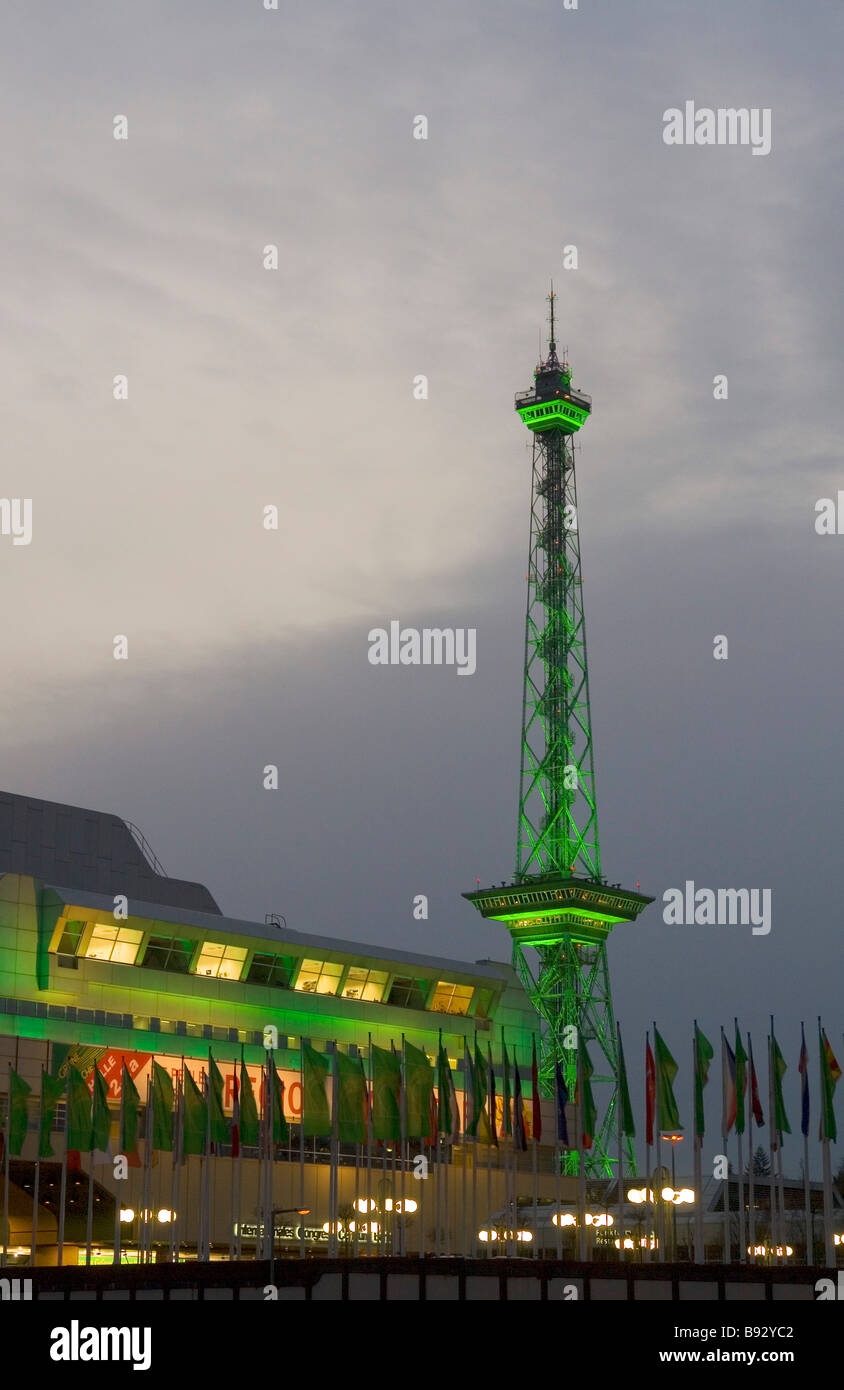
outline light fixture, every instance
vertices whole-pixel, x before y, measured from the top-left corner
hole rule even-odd
[[[135,1218],[135,1211],[130,1207],[120,1208],[119,1218],[121,1223],[126,1224],[131,1223]]]
[[[174,1213],[170,1209],[162,1208],[157,1211],[157,1220],[162,1224],[170,1223],[173,1218]]]

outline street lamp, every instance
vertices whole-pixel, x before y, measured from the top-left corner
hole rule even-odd
[[[274,1284],[275,1247],[276,1243],[275,1236],[275,1216],[281,1214],[296,1214],[303,1216],[310,1214],[310,1209],[306,1208],[273,1208],[270,1213],[271,1227],[271,1237],[270,1284]]]

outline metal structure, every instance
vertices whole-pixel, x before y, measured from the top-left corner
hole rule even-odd
[[[485,917],[505,922],[513,939],[513,961],[543,1025],[539,1080],[544,1095],[554,1094],[555,1065],[560,1064],[569,1095],[574,1097],[577,1072],[577,1039],[597,1046],[601,1055],[591,1081],[598,1083],[599,1121],[592,1148],[584,1152],[587,1172],[604,1177],[612,1172],[618,1065],[616,1033],[606,953],[606,939],[614,924],[633,921],[653,898],[607,883],[602,874],[594,771],[575,470],[574,436],[591,415],[591,397],[572,386],[572,374],[566,355],[559,361],[555,338],[555,294],[551,286],[549,355],[535,369],[533,388],[516,396],[515,409],[533,436],[531,522],[526,625],[521,774],[516,871],[512,884],[464,894]],[[564,1159],[566,1172],[578,1172],[579,1153],[572,1149]]]

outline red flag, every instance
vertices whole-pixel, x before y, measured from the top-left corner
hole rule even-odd
[[[538,1068],[535,1036],[533,1042],[531,1075],[532,1097],[532,1139],[538,1143],[541,1139],[542,1127],[538,1077]]]
[[[238,1157],[240,1152],[240,1115],[239,1092],[239,1084],[236,1069],[233,1079],[233,1118],[231,1134],[231,1154],[232,1158]]]
[[[752,1045],[748,1034],[748,1040],[750,1051],[750,1072],[751,1094],[751,1104],[754,1121],[758,1127],[764,1127],[764,1117],[759,1094],[757,1077],[754,1064],[752,1050]]]
[[[654,1142],[654,1134],[656,1091],[655,1063],[649,1040],[646,1034],[646,1145],[650,1147]]]

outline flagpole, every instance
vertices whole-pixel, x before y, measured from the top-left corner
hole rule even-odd
[[[4,1186],[2,1266],[5,1267],[8,1261],[9,1227],[9,1216],[10,1152],[11,1090],[11,1061],[7,1065],[7,1086],[6,1109],[4,1128]]]
[[[811,1212],[811,1193],[809,1167],[808,1129],[809,1119],[808,1064],[808,1055],[805,1044],[804,1023],[801,1019],[801,1128],[803,1136],[804,1206],[806,1263],[809,1267],[814,1261],[813,1226]]]
[[[372,1211],[372,1150],[374,1117],[373,1112],[374,1090],[372,1042],[371,1031],[368,1035],[368,1053],[367,1068],[369,1103],[368,1107],[366,1167],[366,1208],[367,1212],[366,1239],[366,1255],[371,1254],[373,1216]]]
[[[154,1088],[154,1068],[147,1079],[146,1123],[145,1130],[144,1171],[142,1194],[141,1233],[141,1261],[148,1264],[150,1223],[149,1219],[153,1130],[152,1099]]]
[[[618,1228],[619,1252],[619,1259],[624,1259],[624,1190],[622,1121],[621,1070],[620,1066],[622,1051],[620,1024],[616,1020],[617,1064],[616,1068],[618,1080],[616,1095],[617,1133],[617,1150],[618,1154],[617,1181]]]
[[[300,1179],[300,1207],[304,1209],[305,1205],[305,1141],[304,1058],[304,1049],[302,1039],[300,1035],[300,1123],[299,1128],[300,1148],[299,1157]],[[306,1253],[305,1221],[303,1217],[299,1225],[300,1234],[300,1258],[305,1259]]]
[[[330,1163],[329,1182],[330,1204],[330,1245],[329,1254],[335,1258],[339,1255],[338,1224],[338,1174],[339,1152],[338,1127],[338,1105],[339,1093],[337,1055],[337,1046],[335,1042],[333,1056],[332,1103],[332,1133],[330,1143]]]
[[[65,1114],[64,1119],[65,1139],[61,1173],[59,1218],[57,1236],[57,1265],[61,1267],[63,1260],[67,1174],[68,1139],[69,1131],[69,1097],[70,1073],[68,1068],[68,1073],[65,1097]],[[8,1145],[7,1147],[7,1201],[8,1199]]]
[[[241,1115],[242,1111],[241,1078],[235,1061],[234,1066],[234,1094],[233,1119],[236,1118],[236,1128],[238,1151],[233,1163],[233,1222],[235,1226],[233,1256],[238,1263],[242,1257],[242,1236],[241,1232],[242,1218],[242,1155],[243,1145]],[[241,1051],[241,1068],[243,1065],[243,1045]],[[237,1112],[235,1118],[234,1113],[235,1107]],[[236,1130],[233,1124],[233,1135]]]
[[[705,1258],[703,1219],[702,1162],[702,1144],[703,1136],[698,1133],[697,1096],[699,1084],[699,1056],[697,1019],[695,1019],[693,1038],[693,1082],[695,1089],[695,1116],[693,1146],[695,1204],[694,1222],[695,1236],[694,1264],[704,1264]],[[701,1103],[703,1105],[702,1088],[700,1085]]]
[[[39,1113],[37,1133],[38,1137],[35,1166],[33,1193],[33,1206],[30,1255],[30,1265],[34,1268],[36,1261],[36,1255],[38,1220],[38,1201],[40,1178],[40,1163],[41,1129],[43,1121],[44,1086],[44,1067],[42,1062],[41,1069],[41,1085],[39,1101]]]
[[[184,1086],[184,1056],[181,1057],[181,1066],[176,1091],[175,1120],[175,1132],[172,1156],[171,1197],[171,1214],[169,1252],[169,1259],[172,1264],[178,1262],[179,1246],[179,1229],[181,1198],[181,1172],[184,1143],[184,1119],[183,1108]]]
[[[241,1147],[239,1133],[239,1092],[237,1064],[233,1061],[233,1084],[232,1091],[233,1107],[232,1111],[230,1195],[229,1252],[229,1260],[233,1261],[237,1252],[237,1229],[239,1225],[239,1187],[240,1179],[239,1156]],[[237,1156],[232,1150],[237,1134]]]
[[[654,1195],[655,1212],[657,1219],[657,1244],[658,1262],[666,1262],[665,1236],[665,1216],[661,1185],[661,1129],[660,1125],[661,1115],[661,1072],[660,1053],[657,1044],[657,1028],[653,1020],[654,1038],[655,1112],[655,1139],[656,1161]]]
[[[771,1032],[768,1038],[769,1104],[769,1152],[770,1172],[769,1176],[770,1228],[771,1262],[773,1263],[776,1257],[773,1253],[779,1243],[778,1231],[776,1168],[776,1157],[778,1138],[776,1122],[777,1118],[774,1091],[773,1058],[772,1042],[773,1036],[773,1017],[771,1017]]]
[[[645,1172],[645,1193],[646,1199],[651,1187],[652,1178],[651,1165],[651,1150],[652,1130],[648,1126],[648,1071],[649,1031],[646,1030],[645,1089],[646,1111],[645,1140],[646,1157]],[[656,1212],[655,1193],[651,1192],[653,1203],[644,1202],[645,1207],[651,1206],[651,1218],[655,1236],[656,1218]],[[649,1264],[652,1258],[651,1239],[651,1232],[646,1231],[645,1258]],[[653,1120],[655,1125],[655,1088],[654,1084],[654,1113]]]
[[[477,1041],[477,1033],[475,1030],[473,1038],[472,1065],[471,1073],[472,1083],[472,1116],[473,1138],[472,1189],[471,1220],[471,1257],[476,1259],[478,1252],[477,1180],[479,1132],[481,1115],[475,1113],[479,1088],[477,1073],[478,1058]],[[465,1108],[465,1098],[464,1101],[464,1136],[466,1127]]]
[[[577,1121],[578,1183],[578,1259],[583,1263],[586,1259],[586,1225],[585,1220],[586,1197],[585,1156],[583,1126],[583,1086],[581,1046],[578,1040],[577,1065],[577,1103],[576,1107]]]
[[[729,1194],[730,1196],[728,1138],[727,1083],[728,1059],[726,1037],[721,1025],[722,1087],[722,1111],[721,1134],[723,1155],[727,1163],[727,1171],[722,1183],[723,1201],[722,1244],[722,1262],[726,1265],[731,1263],[732,1255],[730,1225]],[[730,1081],[734,1084],[731,1076]]]
[[[747,1262],[745,1211],[744,1204],[743,1163],[743,1123],[741,1132],[736,1128],[738,1155],[738,1199],[739,1221],[739,1263],[743,1264]],[[741,1104],[743,1119],[749,1109],[752,1109],[752,1097],[750,1097],[750,1106],[746,1105],[747,1079],[747,1064],[745,1063],[742,1085]],[[734,1021],[737,1049],[740,1045],[740,1038],[737,1019],[734,1015]],[[737,1103],[738,1099],[738,1059],[737,1061]]]
[[[554,1150],[556,1213],[557,1256],[558,1260],[562,1261],[562,1176],[561,1172],[562,1160],[560,1125],[560,1114],[562,1099],[559,1088],[559,1064],[555,1058],[554,1067],[554,1085],[555,1107],[554,1124],[555,1143]]]
[[[748,1180],[749,1188],[749,1241],[751,1250],[755,1250],[755,1184],[753,1130],[754,1116],[754,1104],[756,1091],[755,1080],[755,1066],[753,1058],[751,1037],[749,1031],[747,1035],[750,1072],[750,1103],[748,1107],[748,1133],[749,1155]]]
[[[113,1246],[113,1264],[120,1265],[121,1261],[121,1224],[120,1220],[121,1202],[116,1192],[115,1197],[115,1212]],[[126,1156],[123,1152],[122,1146],[124,1113],[124,1098],[123,1075],[121,1070],[121,1091],[118,1122],[118,1152],[125,1160]]]
[[[827,1092],[830,1088],[825,1085],[824,1066],[824,1058],[821,1054],[824,1046],[820,1015],[818,1021],[819,1057],[821,1068],[821,1107],[822,1119],[821,1124],[822,1148],[823,1202],[824,1221],[825,1261],[827,1268],[834,1269],[836,1264],[833,1227],[832,1180],[830,1150],[830,1139],[827,1132],[826,1115]],[[829,1099],[831,1105],[832,1098],[830,1094]]]
[[[88,1154],[89,1169],[88,1180],[88,1202],[86,1224],[86,1267],[91,1265],[92,1249],[93,1215],[93,1186],[94,1182],[93,1173],[94,1163],[93,1132],[89,1140],[90,1146]],[[94,1095],[92,1091],[92,1129],[93,1131],[93,1117]],[[96,1069],[96,1062],[93,1067]],[[97,1085],[94,1080],[93,1085]]]

